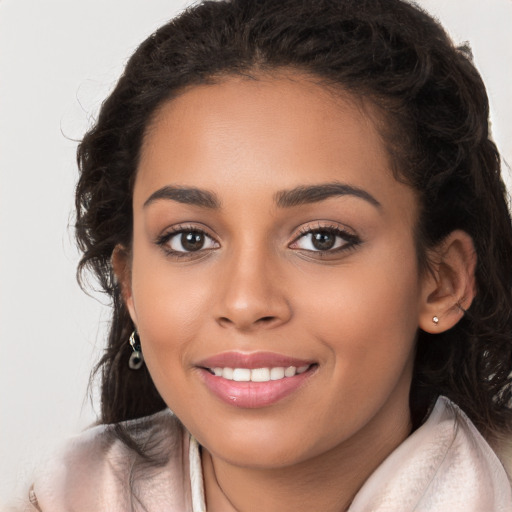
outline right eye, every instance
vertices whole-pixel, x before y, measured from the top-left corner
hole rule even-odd
[[[180,255],[218,248],[219,244],[205,232],[196,228],[186,228],[180,227],[175,230],[167,233],[160,237],[157,243],[163,247],[167,251],[172,254]]]

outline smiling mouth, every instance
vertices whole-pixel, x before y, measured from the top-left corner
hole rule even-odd
[[[306,372],[312,368],[315,364],[311,364],[298,367],[294,366],[280,367],[267,367],[248,369],[250,368],[235,368],[225,367],[203,368],[215,376],[227,380],[238,382],[265,382],[276,381],[292,377]]]
[[[238,408],[249,408],[253,409],[270,406],[299,391],[308,380],[315,374],[318,367],[318,363],[302,361],[280,356],[273,356],[274,361],[270,362],[266,355],[248,356],[233,354],[229,356],[224,355],[199,365],[200,377],[207,389],[223,402]],[[219,366],[224,362],[225,366]],[[276,366],[280,364],[284,366]]]

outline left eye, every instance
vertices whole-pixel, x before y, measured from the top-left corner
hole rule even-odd
[[[353,245],[355,237],[339,230],[318,229],[318,230],[309,231],[301,236],[292,244],[292,248],[296,248],[309,251],[314,251],[318,252],[335,250],[343,247]]]
[[[182,231],[174,233],[167,239],[166,244],[171,251],[178,252],[194,252],[202,250],[215,248],[219,245],[215,241],[204,232],[195,230],[190,230],[186,231]]]

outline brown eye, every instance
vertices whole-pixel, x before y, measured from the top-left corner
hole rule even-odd
[[[191,232],[187,233],[181,233],[181,246],[187,251],[196,251],[202,249],[204,244],[205,238],[203,233],[195,232]]]
[[[205,233],[199,230],[181,230],[165,236],[159,244],[164,245],[171,251],[175,253],[188,253],[211,249],[219,247],[218,243]]]
[[[336,236],[332,233],[325,231],[319,231],[311,233],[311,242],[313,247],[318,250],[323,251],[328,250],[333,248],[336,242]]]
[[[290,246],[290,248],[315,253],[332,253],[353,247],[361,242],[357,235],[348,232],[336,227],[328,228],[317,227],[319,228],[304,231]]]

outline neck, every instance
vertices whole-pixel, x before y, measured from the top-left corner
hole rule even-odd
[[[402,443],[411,431],[410,415],[408,409],[393,417],[390,425],[390,417],[381,418],[377,416],[352,438],[313,458],[285,467],[263,469],[237,466],[211,454],[203,448],[203,468],[208,512],[249,512],[257,509],[269,512],[295,512],[317,510],[328,512],[342,512],[348,510],[351,502],[368,477],[397,446]],[[384,423],[386,427],[385,432],[381,431]]]

